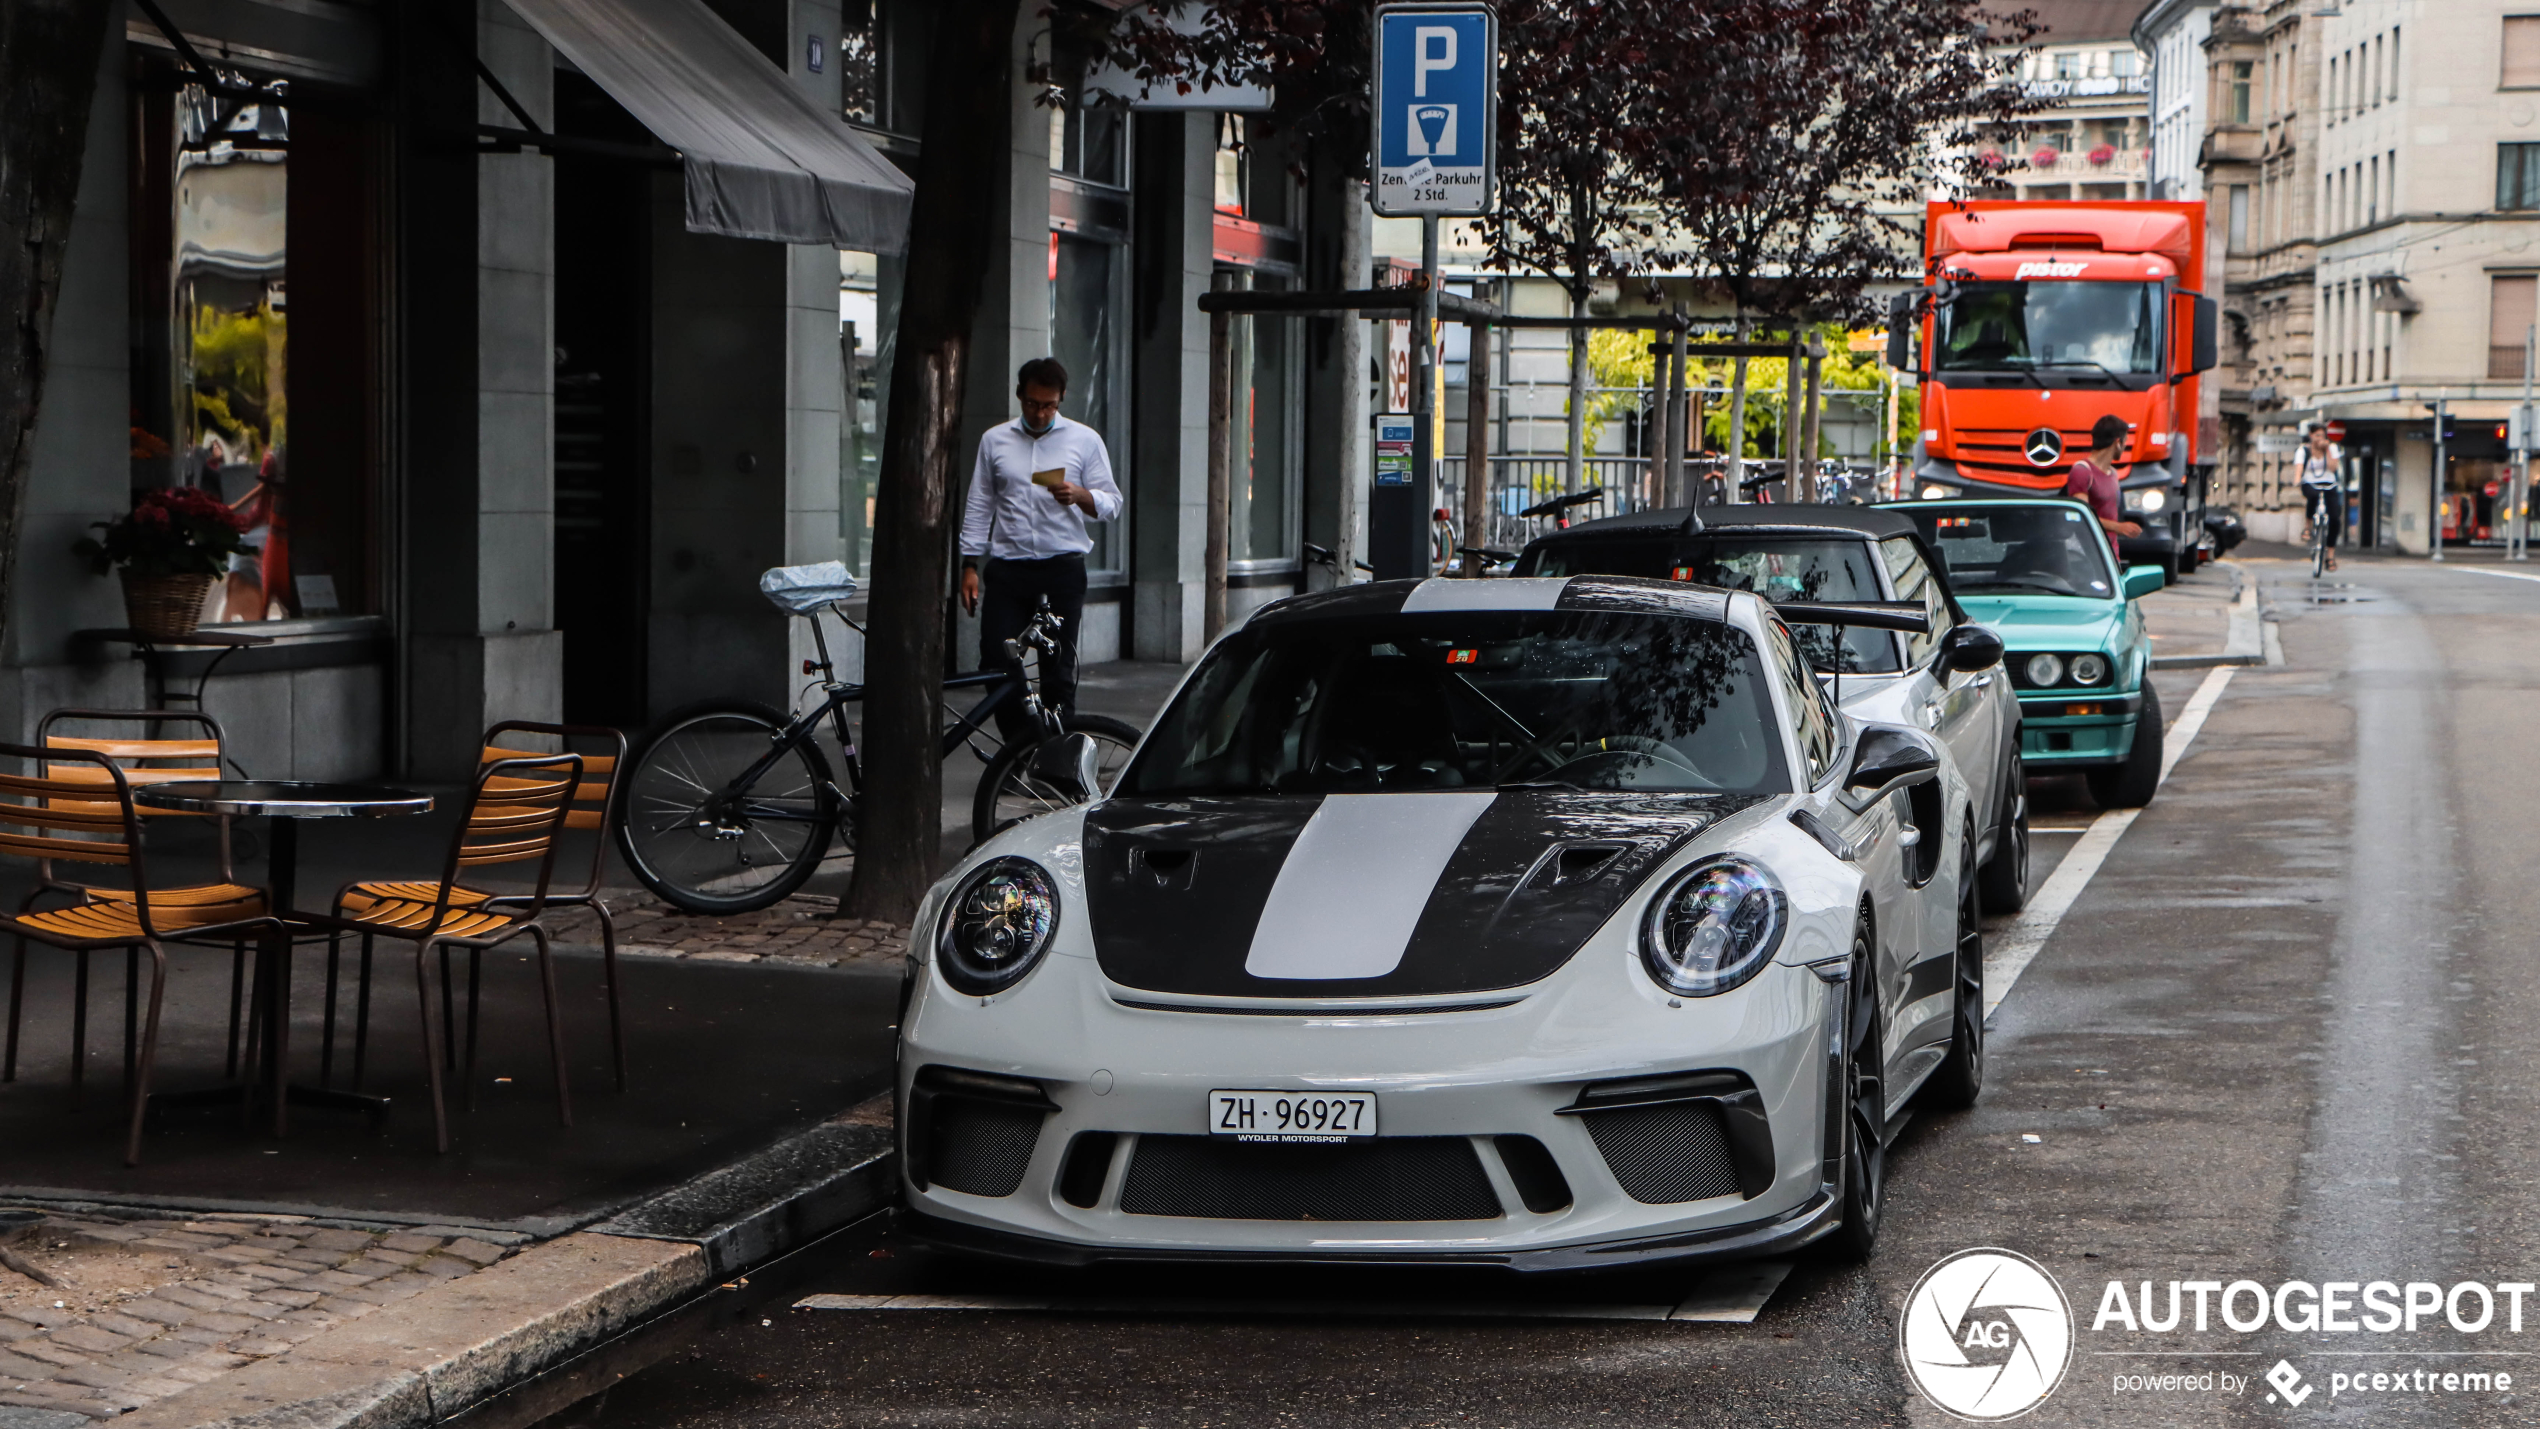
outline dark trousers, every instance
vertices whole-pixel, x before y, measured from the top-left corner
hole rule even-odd
[[[1082,555],[1067,555],[1035,560],[988,560],[983,564],[980,616],[980,669],[1016,669],[1003,644],[1022,632],[1045,598],[1060,621],[1056,657],[1042,661],[1042,697],[1056,711],[1073,711],[1076,692],[1076,650],[1087,585],[1086,565]],[[1017,698],[996,712],[1000,737],[1007,742],[1037,737]]]

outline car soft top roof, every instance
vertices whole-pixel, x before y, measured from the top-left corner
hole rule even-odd
[[[1700,533],[1824,532],[1835,531],[1875,538],[1910,534],[1916,529],[1909,519],[1879,507],[1795,503],[1745,503],[1699,508]],[[1610,535],[1635,535],[1684,530],[1688,508],[1678,507],[1643,511],[1575,524],[1565,530],[1545,533],[1529,544],[1553,544]]]
[[[1285,598],[1262,607],[1247,623],[1253,625],[1470,610],[1644,613],[1725,623],[1733,593],[1708,586],[1628,577],[1584,575],[1567,577],[1467,579],[1442,577],[1363,583]]]

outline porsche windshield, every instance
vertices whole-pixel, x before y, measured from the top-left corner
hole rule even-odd
[[[1773,601],[1880,601],[1886,598],[1875,571],[1877,557],[1866,539],[1750,537],[1723,530],[1690,536],[1668,534],[1586,537],[1542,542],[1526,550],[1513,574],[1521,576],[1614,575],[1681,581],[1752,592]],[[1892,673],[1902,669],[1896,638],[1885,631],[1856,627],[1795,626],[1791,633],[1815,670],[1830,671],[1839,649],[1844,673]]]
[[[1743,632],[1717,623],[1669,616],[1590,612],[1474,611],[1268,622],[1239,631],[1219,644],[1163,716],[1116,792],[1132,796],[1403,791],[1529,786],[1653,792],[1776,792],[1788,788],[1778,727],[1755,646]]]
[[[1937,309],[1936,367],[1943,371],[2078,369],[2120,375],[2160,372],[2161,283],[2066,280],[2010,282],[1969,281],[1959,284],[1956,300]]]
[[[2046,594],[2101,599],[2116,598],[2107,541],[2091,518],[2078,506],[2062,503],[2031,505],[1898,507],[1918,523],[1939,555],[1952,591],[1961,596],[1996,594]]]

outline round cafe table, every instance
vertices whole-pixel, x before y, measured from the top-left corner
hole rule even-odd
[[[303,819],[398,816],[425,813],[435,807],[432,797],[392,786],[310,781],[226,780],[171,781],[134,788],[135,805],[167,811],[264,817],[269,820],[269,910],[286,924],[295,917],[298,824]],[[384,1114],[388,1099],[326,1088],[290,1085],[287,1080],[291,938],[287,930],[261,940],[256,985],[260,1020],[265,1030],[254,1083],[156,1096],[152,1100],[162,1106],[217,1105],[252,1099],[259,1082],[271,1098],[274,1134],[287,1134],[289,1105],[295,1103]]]

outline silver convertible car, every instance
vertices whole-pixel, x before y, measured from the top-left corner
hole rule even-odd
[[[1012,827],[976,849],[928,895],[917,923],[898,1080],[905,1229],[944,1248],[1065,1265],[1109,1260],[1432,1261],[1554,1271],[1762,1254],[1820,1241],[1866,1255],[1880,1225],[1886,1144],[1916,1093],[1954,1106],[1974,1099],[1982,1077],[1982,959],[1974,899],[1976,817],[1964,778],[1939,743],[1912,727],[1860,722],[1826,698],[1776,608],[1751,594],[1662,581],[1587,577],[1366,584],[1272,603],[1220,640],[1182,685],[1111,790]],[[1906,618],[1894,607],[1816,606],[1806,620]]]

